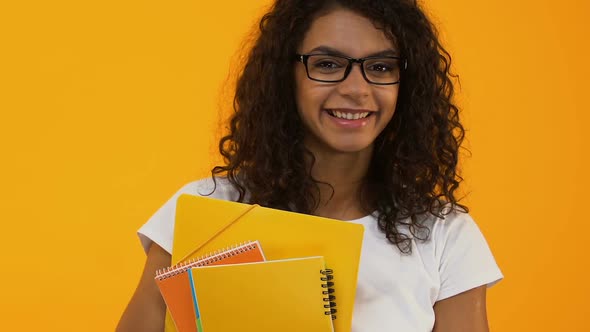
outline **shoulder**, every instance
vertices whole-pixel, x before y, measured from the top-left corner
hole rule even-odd
[[[430,227],[433,239],[440,242],[441,241],[445,244],[449,241],[453,242],[461,237],[476,237],[483,236],[476,222],[469,213],[456,210],[453,210],[441,217],[431,217]]]
[[[412,239],[418,247],[428,247],[435,246],[439,248],[453,246],[459,238],[477,238],[481,236],[481,231],[476,223],[469,213],[455,209],[445,208],[441,216],[437,216],[429,213],[417,216],[415,223],[408,219],[403,220],[403,222],[396,226],[398,231]],[[377,221],[377,215],[373,218]],[[414,225],[411,231],[411,225]]]
[[[470,214],[456,209],[447,209],[442,216],[437,216],[430,214],[421,219],[420,224],[428,228],[427,233],[421,233],[420,236],[423,240],[414,239],[414,243],[418,250],[424,252],[428,252],[435,257],[438,262],[442,263],[448,257],[459,253],[466,250],[477,248],[488,248],[488,244],[479,227]],[[405,233],[412,237],[406,228]]]
[[[175,193],[176,198],[182,194],[188,194],[200,196],[206,196],[218,199],[236,201],[239,197],[239,192],[227,178],[223,177],[218,177],[214,179],[211,177],[193,181],[186,184],[178,190],[176,194]]]
[[[228,179],[222,177],[216,178],[207,178],[194,181],[187,183],[175,192],[147,221],[138,231],[139,238],[144,249],[147,252],[151,244],[155,243],[171,254],[172,248],[175,216],[177,200],[180,195],[185,194],[200,196],[205,196],[217,199],[236,201],[239,197],[239,192]]]
[[[434,257],[439,274],[441,286],[438,301],[470,289],[483,285],[491,286],[503,278],[488,244],[482,232],[470,214],[454,210],[442,217],[433,217],[430,226],[430,238],[424,246],[417,245],[420,249],[429,251]]]

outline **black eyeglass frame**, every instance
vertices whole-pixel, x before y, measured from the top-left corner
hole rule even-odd
[[[362,76],[368,83],[378,85],[390,85],[399,84],[401,81],[401,72],[407,69],[408,64],[406,59],[398,56],[374,56],[362,58],[354,58],[342,55],[332,54],[295,54],[297,61],[303,63],[305,67],[307,76],[311,80],[327,83],[337,83],[346,80],[352,69],[352,65],[355,63],[359,63],[361,70]],[[308,60],[310,56],[316,56],[319,55],[323,55],[332,56],[344,59],[346,59],[348,62],[343,78],[338,80],[322,80],[311,77],[309,73],[308,64]],[[377,59],[384,59],[382,58],[391,59],[395,59],[399,60],[403,62],[403,64],[400,68],[400,78],[396,82],[390,83],[384,83],[372,82],[367,76],[365,72],[364,66],[364,62],[368,60]]]

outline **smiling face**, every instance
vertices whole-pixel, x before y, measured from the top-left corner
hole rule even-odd
[[[309,79],[303,63],[297,62],[295,71],[296,97],[298,112],[306,130],[305,145],[315,153],[329,152],[346,153],[372,151],[373,142],[393,117],[397,100],[399,85],[376,85],[367,82],[363,76],[359,64],[354,64],[350,73],[344,81],[336,83],[325,83]],[[397,55],[396,50],[391,40],[387,38],[383,31],[376,28],[370,20],[349,10],[338,8],[314,20],[298,50],[299,54],[334,54],[357,58],[362,58],[377,55]],[[309,69],[313,65],[308,63]]]

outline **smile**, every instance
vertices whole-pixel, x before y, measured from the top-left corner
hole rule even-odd
[[[327,109],[327,113],[334,117],[342,119],[353,120],[363,119],[367,117],[372,113],[370,112],[354,112],[356,113],[348,112],[344,112],[331,110]]]

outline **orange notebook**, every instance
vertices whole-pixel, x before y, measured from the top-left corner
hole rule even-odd
[[[178,332],[192,332],[203,331],[196,326],[198,326],[195,309],[193,303],[191,284],[187,270],[197,267],[243,263],[260,262],[265,261],[264,254],[258,241],[252,241],[246,243],[207,255],[201,258],[192,260],[178,264],[172,267],[157,271],[155,279]]]

